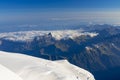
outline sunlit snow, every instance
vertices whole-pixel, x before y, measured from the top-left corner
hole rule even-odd
[[[81,30],[60,30],[56,31],[26,31],[14,32],[4,33],[0,33],[0,38],[2,38],[14,41],[27,41],[25,40],[30,41],[36,36],[44,36],[50,33],[53,35],[51,36],[57,40],[59,40],[69,38],[73,39],[73,38],[84,35],[89,35],[87,36],[93,37],[98,35],[98,33],[94,32],[81,32]]]
[[[37,58],[21,54],[12,53],[4,52],[0,51],[0,80],[14,80],[16,79],[12,79],[13,77],[17,78],[16,80],[95,80],[92,74],[89,72],[85,70],[71,64],[66,60],[52,61],[46,60],[39,58]],[[12,78],[11,79],[5,78],[5,74],[12,77]],[[14,75],[11,74],[15,73],[14,74]],[[1,76],[2,75],[4,76]]]

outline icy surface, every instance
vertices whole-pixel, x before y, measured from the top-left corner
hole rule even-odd
[[[0,38],[2,38],[14,41],[26,41],[27,39],[27,41],[31,40],[36,36],[44,36],[50,33],[51,33],[53,37],[57,40],[69,38],[73,39],[73,38],[83,35],[89,35],[91,37],[97,36],[99,34],[94,32],[93,33],[87,32],[81,32],[81,30],[59,30],[57,31],[28,31],[14,32],[4,33],[0,33]]]
[[[0,65],[0,75],[3,73],[5,73],[6,75],[9,74],[9,72],[8,73],[6,69],[4,69],[4,67],[6,67],[7,69],[10,69],[8,71],[10,71],[15,74],[14,76],[16,77],[17,75],[18,79],[16,79],[16,80],[21,80],[22,79],[22,80],[95,80],[92,74],[85,70],[71,64],[67,60],[60,60],[60,61],[49,61],[49,60],[45,60],[40,58],[35,58],[35,57],[27,56],[28,55],[16,54],[16,53],[7,53],[7,52],[2,52],[2,51],[0,51],[0,64],[2,64]],[[1,76],[0,76],[0,80],[11,80],[11,79],[8,79],[6,78],[6,79],[1,79]],[[6,72],[1,72],[1,70]],[[13,76],[11,76],[11,74],[9,76],[13,77]],[[15,79],[12,79],[12,80],[15,80]],[[1,66],[2,65],[2,67]],[[3,66],[5,66],[3,67]],[[18,77],[18,76],[20,76]],[[19,77],[21,77],[19,78]],[[20,78],[22,78],[20,79]],[[2,68],[3,67],[3,68]]]

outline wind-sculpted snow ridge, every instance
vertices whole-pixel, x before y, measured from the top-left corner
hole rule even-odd
[[[5,72],[3,72],[10,75],[8,76],[14,77],[6,71],[6,69],[3,69],[1,66],[2,65],[11,71],[11,72],[16,74],[15,77],[18,76],[19,76],[17,80],[95,80],[92,74],[89,72],[85,70],[71,64],[66,60],[54,61],[45,60],[40,58],[36,58],[34,57],[21,54],[12,53],[4,52],[0,51],[0,65],[1,63],[0,68],[0,74],[2,73],[1,70],[5,70]],[[2,76],[1,77],[0,75],[0,80],[2,80],[4,79],[1,79]],[[12,79],[5,79],[4,80],[10,80]]]
[[[73,39],[73,38],[83,35],[89,35],[91,37],[97,36],[98,34],[99,33],[91,32],[92,33],[88,32],[83,32],[80,30],[60,30],[56,31],[28,31],[14,32],[4,33],[0,33],[0,38],[2,38],[14,41],[26,41],[27,39],[27,41],[31,40],[36,36],[44,36],[50,33],[52,34],[52,38],[53,37],[57,40],[59,40],[69,38]]]

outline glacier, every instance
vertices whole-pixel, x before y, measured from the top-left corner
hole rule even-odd
[[[88,71],[78,67],[71,64],[66,60],[62,60],[52,61],[43,59],[30,56],[17,53],[13,53],[0,51],[0,80],[95,80],[94,76],[89,72]]]

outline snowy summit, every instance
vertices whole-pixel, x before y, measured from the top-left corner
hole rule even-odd
[[[71,64],[67,61],[66,60],[54,61],[45,60],[40,58],[37,58],[21,54],[12,53],[4,52],[0,51],[0,80],[95,80],[92,74],[89,72],[85,70]]]

